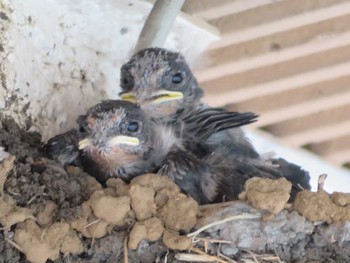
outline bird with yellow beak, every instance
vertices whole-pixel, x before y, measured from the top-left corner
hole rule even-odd
[[[153,117],[167,117],[178,113],[178,111],[184,109],[189,110],[196,108],[197,104],[200,104],[199,100],[203,95],[203,91],[199,87],[190,69],[186,63],[184,58],[178,53],[172,52],[158,48],[149,48],[141,51],[137,53],[126,63],[121,67],[121,76],[120,85],[122,90],[120,94],[121,99],[139,104],[143,110]]]
[[[257,116],[253,113],[248,112],[244,113],[228,112],[221,109],[209,109],[193,111],[182,119],[183,124],[178,126],[161,123],[149,117],[138,105],[127,101],[117,100],[106,100],[90,108],[86,114],[80,116],[77,120],[80,130],[72,130],[54,137],[49,140],[46,147],[48,155],[65,165],[71,163],[81,163],[85,171],[98,179],[102,183],[112,177],[118,177],[128,182],[136,176],[151,172],[157,172],[166,162],[170,152],[185,152],[190,148],[194,148],[213,133],[230,128],[244,125],[255,121]],[[190,188],[196,191],[195,187]]]
[[[109,177],[119,177],[126,181],[128,181],[138,174],[154,171],[152,160],[147,157],[152,149],[152,135],[148,131],[149,129],[148,124],[145,120],[145,115],[141,109],[136,105],[125,101],[112,100],[108,100],[100,103],[89,109],[85,115],[80,115],[77,121],[79,125],[79,137],[78,148],[81,152],[80,156],[82,164],[85,170],[102,182],[106,181]]]

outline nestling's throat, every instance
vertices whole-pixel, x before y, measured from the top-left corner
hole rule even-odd
[[[131,165],[141,157],[136,153],[132,153],[123,149],[118,147],[113,147],[115,148],[110,148],[106,150],[94,148],[89,149],[86,153],[89,158],[95,162],[102,168],[110,173],[111,176],[113,176],[115,172],[122,167]]]
[[[151,116],[154,118],[160,118],[170,116],[176,114],[176,113],[182,106],[182,101],[178,100],[174,100],[172,101],[168,101],[163,103],[157,104],[148,104],[150,103],[141,104],[141,108]]]

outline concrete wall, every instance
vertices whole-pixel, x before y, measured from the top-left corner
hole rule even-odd
[[[119,86],[119,69],[132,53],[145,20],[153,4],[146,1],[127,0],[79,0],[75,1],[61,0],[48,1],[36,0],[1,0],[0,26],[1,30],[0,41],[0,74],[1,78],[0,87],[0,109],[2,113],[15,117],[18,122],[30,129],[42,132],[44,140],[56,134],[74,126],[77,115],[84,112],[86,108],[103,99],[113,99],[118,98]],[[165,46],[170,49],[183,52],[191,62],[213,41],[217,40],[218,36],[183,16],[179,16],[176,21],[167,39]]]

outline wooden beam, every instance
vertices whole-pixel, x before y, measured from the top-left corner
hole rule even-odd
[[[323,52],[290,60],[267,66],[254,69],[248,71],[230,75],[202,83],[203,87],[207,88],[207,92],[229,91],[234,89],[236,90],[260,83],[271,81],[277,79],[281,79],[292,75],[296,75],[303,72],[309,71],[347,61],[350,59],[350,45],[343,46]]]
[[[294,89],[298,89],[303,87],[321,82],[330,80],[345,76],[350,74],[350,62],[347,62],[329,67],[316,70],[288,77],[280,80],[276,80],[271,82],[264,83],[244,88],[246,89],[228,91],[224,93],[219,91],[220,85],[213,83],[212,85],[217,88],[216,92],[209,93],[207,88],[205,88],[206,92],[206,96],[204,97],[204,101],[209,104],[213,106],[222,106],[229,103],[234,103],[271,94],[275,93]]]
[[[257,69],[258,68],[265,68],[272,65],[289,62],[293,62],[297,59],[318,54],[339,48],[350,46],[350,32],[345,33],[345,34],[326,37],[320,40],[308,42],[308,43],[282,50],[279,52],[272,52],[259,56],[238,61],[232,61],[225,63],[221,63],[196,73],[197,78],[199,82],[209,81],[213,79],[217,79],[229,75],[233,75]]]
[[[340,151],[336,153],[330,155],[324,156],[323,157],[325,160],[335,165],[336,165],[340,166],[350,162],[350,149],[345,150],[341,151]]]
[[[350,133],[350,121],[343,121],[345,122],[340,122],[336,124],[331,125],[322,127],[314,128],[301,132],[291,134],[287,136],[281,136],[281,140],[286,144],[293,147],[298,147],[310,143],[321,143],[322,141],[331,140],[336,138],[341,137]]]
[[[302,85],[301,84],[298,88],[286,90],[278,90],[274,93],[259,96],[255,97],[242,101],[236,102],[230,105],[231,109],[239,111],[253,111],[263,115],[265,111],[266,112],[274,110],[278,110],[282,108],[310,101],[317,99],[324,98],[348,91],[350,86],[350,68],[349,70],[349,74],[345,76],[338,77],[334,75],[332,79],[326,80],[319,80],[320,82]]]
[[[312,143],[308,145],[308,147],[311,151],[320,155],[323,156],[334,154],[337,152],[350,148],[350,130],[348,130],[348,133],[341,136],[337,137],[317,143]],[[350,160],[350,155],[349,158]]]
[[[246,25],[237,22],[244,18],[244,13],[242,18],[232,17],[226,17],[214,23],[222,33],[222,40],[213,44],[208,48],[215,49],[233,44],[247,41],[274,34],[295,28],[299,28],[303,26],[320,22],[329,19],[342,16],[350,13],[350,2],[346,0],[338,1],[333,0],[328,2],[336,3],[340,2],[340,4],[336,4],[332,6],[327,6],[321,9],[318,9],[314,11],[307,12],[301,9],[298,15],[294,15],[288,16],[288,9],[284,8],[286,11],[285,18],[274,16],[275,8],[270,8],[269,13],[265,15],[267,20],[269,16],[275,20],[273,21],[267,21],[265,24],[259,21],[255,24],[249,23]],[[281,4],[285,2],[294,3],[294,7],[297,5],[307,5],[311,1],[298,1],[292,0],[290,1],[283,1],[277,4]],[[319,1],[313,1],[316,8]],[[254,10],[256,15],[258,11]]]
[[[271,125],[285,121],[304,117],[313,114],[317,113],[322,112],[343,106],[350,106],[350,89],[349,91],[324,98],[298,104],[274,111],[266,112],[260,116],[259,121],[255,123],[250,124],[250,126],[254,127]],[[328,123],[331,120],[327,119]]]
[[[200,86],[204,87],[207,93],[213,93],[217,94],[220,92],[224,92],[242,89],[246,89],[250,86],[256,85],[262,83],[270,82],[274,80],[281,79],[300,74],[304,72],[311,71],[331,66],[340,63],[344,63],[350,61],[350,44],[342,46],[319,53],[313,54],[263,67],[257,68],[243,72],[226,76],[221,78],[211,80],[207,82],[202,82]]]
[[[221,0],[217,1],[209,0],[189,0],[191,1],[186,1],[184,5],[182,10],[187,13],[198,17],[207,20],[211,20],[231,14],[242,12],[248,10],[253,9],[260,6],[269,4],[274,3],[282,0]]]
[[[261,55],[272,52],[280,52],[287,48],[293,47],[313,41],[322,39],[328,36],[334,36],[349,31],[350,18],[350,14],[348,14],[343,16],[337,17],[311,24],[306,25],[298,28],[295,28],[267,36],[244,42],[236,43],[225,47],[211,50],[205,54],[210,59],[208,67],[224,64]]]
[[[309,114],[305,116],[289,119],[276,123],[270,125],[264,126],[264,129],[269,132],[276,136],[283,137],[298,133],[304,132],[309,130],[318,128],[323,127],[335,125],[339,123],[344,122],[348,120],[348,113],[350,110],[350,105],[348,104],[346,105],[342,105],[338,107],[336,105],[332,108],[327,109],[317,112]]]

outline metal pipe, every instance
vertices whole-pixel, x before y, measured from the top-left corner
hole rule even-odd
[[[135,48],[135,52],[139,51],[139,50],[151,47],[162,47],[164,44],[167,36],[173,24],[175,19],[181,8],[185,0],[157,0],[149,14],[147,19],[141,32],[139,37],[138,42]]]

